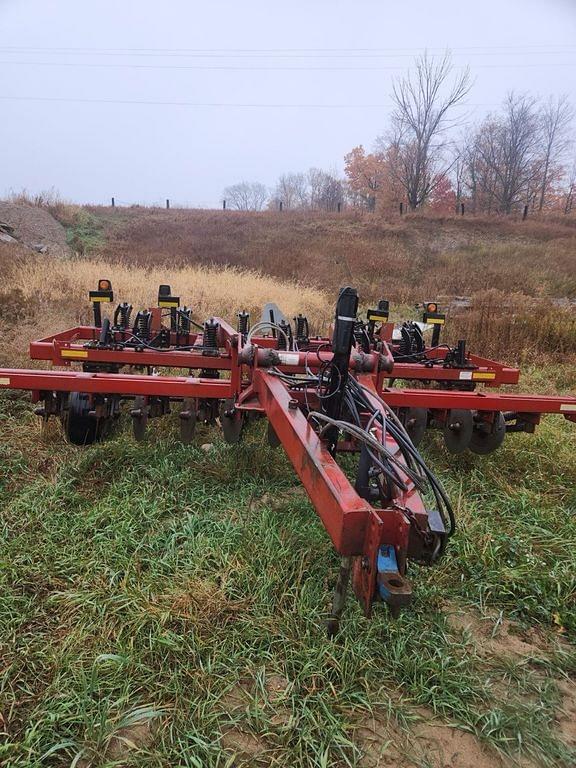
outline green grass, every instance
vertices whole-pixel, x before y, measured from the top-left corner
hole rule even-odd
[[[560,701],[556,680],[576,675],[576,649],[569,641],[576,631],[576,515],[574,425],[550,418],[534,436],[513,435],[500,452],[490,457],[449,457],[434,436],[426,443],[426,453],[444,481],[457,507],[459,529],[441,566],[411,570],[417,590],[413,606],[394,622],[380,605],[369,623],[351,598],[341,636],[335,644],[325,638],[324,620],[338,564],[325,532],[282,453],[267,448],[260,425],[253,425],[241,446],[226,446],[212,433],[201,434],[197,443],[214,440],[211,452],[173,442],[170,421],[153,423],[149,441],[137,445],[122,428],[110,441],[82,450],[63,445],[55,434],[41,439],[30,407],[22,398],[3,392],[0,398],[0,510],[0,764],[10,767],[88,765],[159,766],[354,766],[360,764],[363,744],[354,731],[373,714],[408,734],[423,712],[457,725],[503,753],[529,755],[536,765],[569,766],[576,758],[559,739],[553,723]],[[489,654],[451,624],[447,615],[457,607],[512,619],[542,638],[523,658]],[[153,722],[153,738],[115,762],[111,742],[134,722]],[[229,748],[241,732],[252,735],[254,747],[235,758]],[[285,682],[277,696],[268,689],[271,675]]]
[[[75,251],[83,254],[88,254],[100,246],[106,241],[103,232],[103,223],[96,217],[83,208],[74,208],[73,213],[63,222],[66,229],[66,237],[68,245]]]

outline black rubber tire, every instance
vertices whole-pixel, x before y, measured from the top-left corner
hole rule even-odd
[[[75,392],[71,392],[68,399],[68,405],[67,414],[65,418],[65,430],[67,439],[74,445],[90,445],[97,441],[101,438],[101,426],[96,418],[89,415],[89,397],[87,393]]]

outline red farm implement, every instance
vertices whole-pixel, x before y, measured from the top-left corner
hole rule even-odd
[[[517,383],[520,371],[469,353],[463,340],[454,347],[439,343],[444,317],[433,302],[425,305],[422,323],[406,322],[396,327],[388,321],[388,303],[383,301],[362,320],[358,316],[358,299],[355,289],[343,288],[337,300],[332,338],[313,337],[302,314],[289,323],[274,305],[267,305],[263,319],[251,326],[248,313],[239,313],[236,329],[218,317],[198,324],[167,285],[159,287],[158,306],[133,313],[131,305],[122,302],[109,317],[102,317],[102,304],[114,301],[111,282],[103,279],[90,295],[94,310],[94,325],[77,327],[31,343],[31,358],[45,360],[62,369],[80,364],[81,370],[34,370],[0,369],[0,388],[30,390],[41,418],[60,417],[70,442],[83,445],[102,439],[127,402],[136,439],[142,439],[149,419],[169,413],[174,404],[179,409],[181,441],[191,442],[198,422],[220,424],[226,442],[240,442],[245,424],[253,418],[267,417],[269,442],[284,448],[342,560],[329,623],[330,634],[337,630],[349,579],[367,617],[377,599],[388,604],[393,614],[410,603],[413,588],[407,576],[408,561],[432,565],[440,559],[455,528],[454,513],[444,490],[416,447],[427,429],[442,429],[448,451],[487,454],[499,447],[509,432],[533,432],[543,413],[556,413],[576,422],[576,396],[550,397],[504,393],[498,387]],[[431,343],[424,341],[431,328]]]

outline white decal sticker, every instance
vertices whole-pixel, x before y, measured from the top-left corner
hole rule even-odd
[[[459,374],[459,379],[462,380],[472,380],[472,371],[461,371]]]
[[[287,365],[297,366],[299,362],[299,354],[297,353],[279,352],[278,355],[282,364]]]

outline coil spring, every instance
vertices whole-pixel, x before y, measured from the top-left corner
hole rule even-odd
[[[137,312],[133,328],[134,335],[141,339],[146,340],[150,337],[151,314],[147,309]]]
[[[237,315],[237,331],[244,336],[248,333],[249,329],[250,314],[245,311],[240,311]]]
[[[296,337],[299,343],[300,342],[308,341],[309,333],[308,321],[306,316],[300,314],[294,318],[295,323],[296,327]]]
[[[420,354],[424,351],[424,342],[422,332],[416,323],[407,320],[401,327],[401,339],[398,348],[397,356],[404,358],[416,356]]]
[[[185,306],[183,308],[179,309],[177,317],[177,333],[187,334],[190,332],[191,324],[191,310]]]
[[[218,350],[218,341],[217,337],[219,325],[214,319],[205,322],[204,326],[203,345],[204,349],[213,350]]]
[[[128,302],[123,302],[117,306],[114,315],[114,326],[118,328],[125,329],[129,327],[131,313],[132,311],[132,305],[127,303]]]
[[[292,347],[292,329],[290,323],[286,322],[282,320],[279,324],[279,328],[285,333],[278,333],[278,350],[286,350]],[[288,346],[286,339],[287,336]]]

